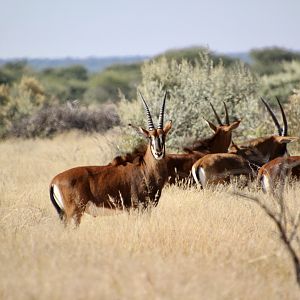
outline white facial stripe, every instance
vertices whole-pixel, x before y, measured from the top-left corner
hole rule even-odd
[[[151,149],[152,155],[153,155],[155,159],[159,160],[163,158],[164,156],[165,149],[163,141],[163,137],[161,135],[158,137],[151,136]]]

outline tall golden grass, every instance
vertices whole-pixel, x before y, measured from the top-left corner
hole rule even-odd
[[[81,165],[107,164],[116,153],[118,137],[113,134],[85,136],[73,132],[50,140],[9,140],[0,143],[0,293],[0,299],[192,299],[299,299],[299,291],[296,284],[290,259],[279,239],[275,226],[258,207],[233,195],[234,185],[201,191],[196,189],[184,189],[177,187],[165,187],[159,205],[149,213],[121,213],[95,218],[85,214],[79,229],[63,228],[48,197],[48,185],[54,175],[70,167]],[[300,188],[295,186],[287,191],[288,201],[295,203]],[[255,195],[261,196],[258,190]]]

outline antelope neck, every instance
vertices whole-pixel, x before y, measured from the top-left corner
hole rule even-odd
[[[231,140],[231,134],[230,132],[226,133],[222,132],[218,132],[213,136],[211,150],[214,152],[225,152],[227,151],[229,146],[230,146]]]

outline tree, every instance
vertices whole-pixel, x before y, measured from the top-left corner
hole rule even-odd
[[[250,51],[250,55],[253,61],[253,65],[252,66],[253,70],[257,72],[262,75],[267,74],[267,75],[276,73],[282,71],[281,62],[290,62],[294,60],[300,61],[300,53],[277,47],[272,48],[254,49]]]

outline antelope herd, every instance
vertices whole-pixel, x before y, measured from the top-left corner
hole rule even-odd
[[[287,144],[299,138],[288,136],[288,125],[286,116],[279,100],[277,100],[282,116],[283,126],[281,126],[272,109],[265,100],[261,99],[267,110],[271,116],[278,131],[278,135],[272,135],[254,139],[239,145],[235,144],[232,140],[232,131],[238,127],[241,121],[237,120],[230,123],[227,106],[224,102],[225,118],[224,125],[212,104],[210,105],[218,123],[217,127],[211,121],[205,120],[214,133],[210,138],[196,140],[191,146],[183,148],[184,153],[178,154],[165,154],[165,143],[167,135],[172,126],[172,122],[168,121],[164,126],[164,115],[167,91],[162,101],[157,128],[155,128],[149,108],[141,93],[140,96],[147,116],[148,129],[128,124],[149,141],[146,146],[142,147],[123,157],[119,156],[115,158],[106,166],[90,166],[78,167],[67,170],[55,176],[50,183],[50,199],[61,219],[67,224],[72,220],[78,225],[84,212],[89,213],[88,207],[91,205],[108,210],[117,209],[144,208],[157,205],[163,188],[166,183],[174,184],[178,181],[193,179],[203,189],[209,184],[229,182],[232,176],[246,175],[249,180],[257,178],[264,192],[272,193],[277,183],[285,180],[287,176],[300,178],[300,156],[289,156],[287,149]]]

